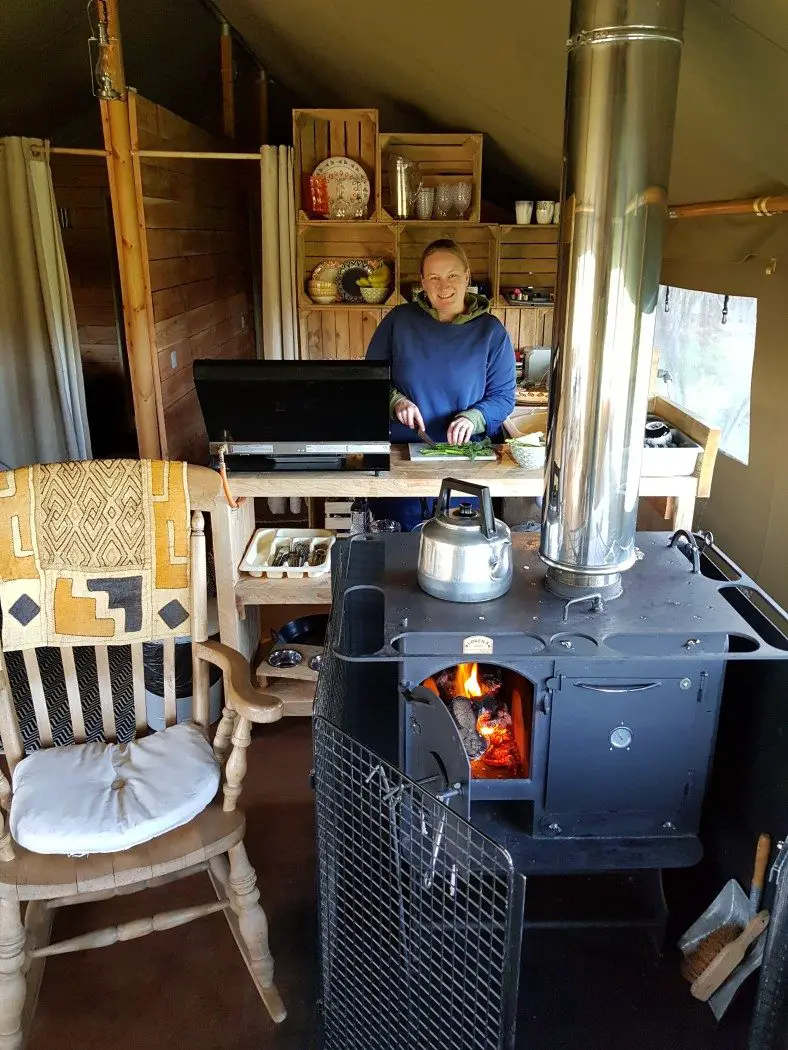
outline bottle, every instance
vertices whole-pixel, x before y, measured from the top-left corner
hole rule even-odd
[[[350,536],[364,534],[369,532],[372,519],[372,514],[367,497],[358,497],[352,502],[350,513],[351,517],[350,530]]]

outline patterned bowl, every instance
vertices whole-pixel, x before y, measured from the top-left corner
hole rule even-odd
[[[360,293],[365,302],[371,304],[381,304],[385,302],[389,296],[390,292],[388,286],[378,287],[369,287],[359,286]]]
[[[525,444],[519,439],[509,439],[506,444],[511,455],[522,468],[528,470],[539,470],[545,468],[546,450],[545,446]]]

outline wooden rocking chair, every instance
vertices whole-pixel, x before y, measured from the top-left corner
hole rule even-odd
[[[0,736],[14,785],[0,772],[0,807],[9,814],[8,828],[0,815],[0,1050],[25,1046],[47,956],[115,944],[223,910],[253,980],[273,1020],[280,1023],[287,1014],[273,981],[273,960],[269,950],[267,920],[259,901],[256,875],[244,848],[245,818],[236,805],[241,792],[252,723],[276,722],[283,714],[279,697],[251,686],[248,662],[240,653],[207,638],[207,577],[203,510],[209,512],[222,498],[219,476],[206,468],[189,466],[185,469],[191,512],[191,536],[188,540],[188,511],[184,510],[186,543],[190,543],[190,581],[193,692],[192,723],[176,725],[174,636],[163,641],[165,731],[147,735],[142,637],[124,650],[130,660],[133,701],[131,743],[108,748],[102,743],[116,740],[116,713],[112,698],[118,658],[108,643],[95,645],[95,675],[89,697],[82,697],[76,668],[86,650],[60,646],[63,687],[57,697],[46,695],[36,648],[0,655]],[[180,824],[162,832],[138,830],[136,843],[120,849],[89,852],[78,842],[92,831],[81,802],[94,780],[81,778],[81,768],[105,762],[111,753],[113,762],[142,770],[143,788],[155,800],[163,779],[178,797],[172,802]],[[177,909],[50,944],[53,913],[57,907],[108,898],[163,884],[204,871],[208,872],[219,900],[204,905]],[[223,671],[225,704],[212,747],[209,743],[209,662]],[[48,853],[19,844],[24,826],[30,842],[63,835],[71,823],[77,848]],[[26,756],[18,714],[24,714],[36,737]],[[13,668],[24,667],[28,686],[12,695]],[[191,755],[200,769],[201,786],[186,781]],[[2,524],[4,485],[15,472],[0,473],[0,528]],[[54,803],[53,826],[46,826],[46,806]],[[126,783],[121,775],[106,788],[120,789]],[[184,806],[199,810],[184,821]],[[77,779],[69,797],[69,770]],[[58,653],[50,645],[46,650],[47,660]],[[174,769],[184,777],[182,793]]]

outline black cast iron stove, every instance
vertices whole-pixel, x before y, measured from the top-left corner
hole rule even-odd
[[[509,594],[490,602],[463,606],[427,596],[416,583],[418,535],[357,539],[342,546],[334,570],[334,607],[316,713],[385,759],[509,851],[519,872],[558,873],[675,867],[695,864],[702,855],[697,830],[713,752],[726,662],[785,659],[788,644],[775,623],[783,618],[765,594],[709,542],[700,550],[683,541],[670,546],[670,534],[643,533],[636,538],[642,557],[628,574],[624,595],[608,603],[593,599],[562,600],[544,587],[545,569],[533,545],[515,547],[515,579]]]

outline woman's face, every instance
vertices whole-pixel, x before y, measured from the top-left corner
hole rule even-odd
[[[441,315],[457,316],[463,311],[470,275],[461,262],[451,251],[439,250],[430,254],[425,262],[421,280],[423,288],[432,307]]]

